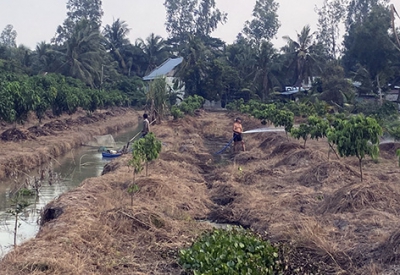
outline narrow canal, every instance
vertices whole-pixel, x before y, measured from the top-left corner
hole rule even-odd
[[[99,146],[83,146],[73,150],[65,155],[40,168],[32,172],[24,178],[9,179],[8,181],[0,183],[0,258],[13,248],[14,240],[14,236],[15,216],[10,212],[13,208],[12,194],[15,190],[15,186],[20,186],[29,179],[36,177],[39,180],[41,171],[46,171],[47,178],[42,181],[38,196],[34,195],[23,198],[29,205],[20,216],[17,226],[17,245],[35,236],[39,229],[39,223],[40,213],[44,206],[57,197],[67,191],[79,186],[83,180],[92,177],[96,177],[101,175],[104,165],[112,159],[102,157],[101,153],[99,153]],[[121,148],[134,136],[138,133],[138,129],[118,133],[113,136],[115,141],[114,148]]]

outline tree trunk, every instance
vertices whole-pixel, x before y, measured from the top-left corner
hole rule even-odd
[[[146,173],[146,178],[148,175],[148,164],[147,160],[145,165]]]
[[[333,147],[331,143],[328,142],[330,149],[331,150],[334,152],[338,160],[340,159],[336,151]],[[328,161],[329,159],[329,152],[328,154]]]
[[[379,103],[381,107],[383,105],[382,90],[380,84],[379,75],[376,76],[376,77],[378,89],[379,99]]]
[[[362,164],[362,160],[363,159],[359,158],[359,164],[361,179],[361,183],[363,181],[363,177]]]

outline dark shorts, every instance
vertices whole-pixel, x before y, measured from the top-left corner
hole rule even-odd
[[[242,135],[240,134],[234,133],[233,136],[233,141],[236,142],[240,142],[244,139],[242,139]]]

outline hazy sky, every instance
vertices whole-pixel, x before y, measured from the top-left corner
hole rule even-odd
[[[49,42],[54,35],[58,25],[62,24],[66,16],[66,0],[0,0],[0,32],[8,24],[12,24],[17,32],[17,44],[23,44],[33,49],[41,41]],[[136,38],[146,38],[152,32],[165,38],[168,38],[164,25],[166,18],[165,9],[163,5],[164,0],[103,0],[103,25],[113,23],[113,18],[125,20],[131,30],[129,37],[132,43]],[[280,5],[278,12],[281,27],[274,42],[276,46],[284,46],[283,35],[288,35],[293,38],[308,23],[311,27],[312,31],[316,31],[317,16],[314,10],[315,6],[321,7],[324,0],[276,0]],[[228,20],[226,24],[220,25],[213,35],[229,43],[233,42],[236,36],[242,29],[245,21],[251,19],[251,14],[256,0],[215,0],[219,9],[228,13]]]

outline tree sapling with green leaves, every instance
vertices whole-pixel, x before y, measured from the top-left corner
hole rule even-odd
[[[15,196],[11,199],[11,203],[12,201],[11,208],[6,212],[8,213],[15,217],[14,230],[14,247],[18,246],[17,245],[17,234],[19,226],[20,226],[19,221],[20,214],[24,213],[26,208],[31,204],[25,199],[23,194],[22,189],[21,189],[16,192]]]
[[[339,119],[334,123],[334,127],[328,131],[328,141],[336,145],[339,153],[341,157],[354,156],[358,157],[361,178],[361,182],[363,180],[362,161],[367,154],[373,158],[371,159],[377,159],[379,152],[379,138],[382,134],[382,128],[374,118],[366,117],[362,114],[360,114],[343,120]]]
[[[145,137],[138,140],[133,143],[132,148],[132,158],[129,163],[130,165],[134,167],[136,173],[140,172],[143,168],[142,164],[145,163],[146,171],[146,177],[148,174],[148,163],[153,160],[157,159],[161,151],[162,145],[161,141],[157,139],[153,133],[148,133]]]

